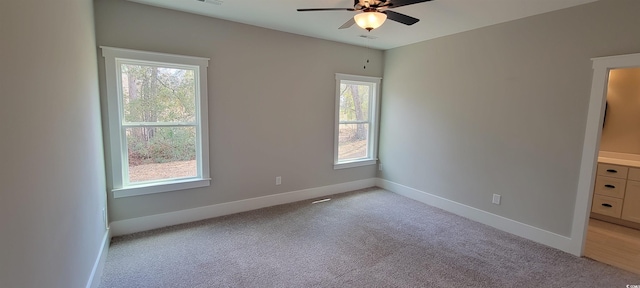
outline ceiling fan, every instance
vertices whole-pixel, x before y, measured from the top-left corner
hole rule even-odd
[[[354,17],[338,28],[343,29],[348,28],[355,24],[369,31],[377,28],[381,26],[387,18],[394,21],[407,25],[412,25],[418,22],[419,19],[400,13],[388,9],[419,3],[433,1],[431,0],[354,0],[354,8],[318,8],[296,9],[300,12],[319,11],[361,11],[361,13],[356,14]]]

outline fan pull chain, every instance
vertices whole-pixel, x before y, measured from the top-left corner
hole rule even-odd
[[[369,45],[371,40],[368,36],[366,39],[367,39],[366,41],[366,45],[367,51],[370,53],[367,53],[367,57],[366,62],[363,67],[364,70],[366,70],[367,65],[370,61],[369,62],[369,57],[371,53],[369,52],[371,52],[370,45]]]

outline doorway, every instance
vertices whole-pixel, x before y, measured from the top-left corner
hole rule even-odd
[[[607,103],[610,80],[625,69],[640,67],[640,53],[592,59],[594,72],[585,135],[576,202],[572,235],[580,254],[628,270],[640,273],[640,261],[636,264],[628,260],[640,260],[640,222],[640,218],[635,221],[627,221],[634,215],[622,217],[627,184],[640,184],[640,174],[640,150],[623,153],[625,149],[610,141],[610,135],[605,137],[603,143],[603,126],[615,122]],[[620,129],[607,127],[606,136]],[[635,205],[640,199],[634,200],[635,196],[631,196],[628,203]],[[640,185],[637,185],[638,192],[633,192],[628,195],[640,194]],[[616,151],[601,151],[600,147]],[[633,208],[626,208],[627,212],[634,210]],[[605,180],[618,182],[605,183]],[[592,217],[601,218],[592,221]],[[603,116],[608,112],[607,119]],[[607,249],[612,247],[619,250]],[[637,101],[640,105],[640,96]],[[630,176],[629,171],[634,172]],[[603,215],[607,217],[597,217]]]

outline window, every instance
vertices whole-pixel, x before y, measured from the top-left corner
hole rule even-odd
[[[377,114],[378,90],[381,78],[340,74],[336,74],[336,121],[334,145],[334,169],[340,169],[375,164],[377,160],[376,155],[377,135]]]
[[[208,59],[107,47],[101,47],[105,62],[108,118],[108,133],[113,197],[123,197],[179,190],[206,186],[210,185],[208,156],[207,73]]]

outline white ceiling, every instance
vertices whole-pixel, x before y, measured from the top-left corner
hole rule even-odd
[[[392,10],[420,19],[418,23],[408,26],[392,21],[385,22],[383,26],[370,32],[362,29],[355,25],[347,29],[337,30],[340,26],[352,17],[357,12],[341,11],[297,12],[296,8],[353,8],[353,0],[275,0],[271,1],[251,0],[204,0],[204,3],[197,0],[129,0],[135,2],[177,10],[213,17],[286,32],[384,50],[508,21],[592,2],[598,0],[439,0],[400,7]],[[377,38],[373,40],[362,38],[362,34]]]

